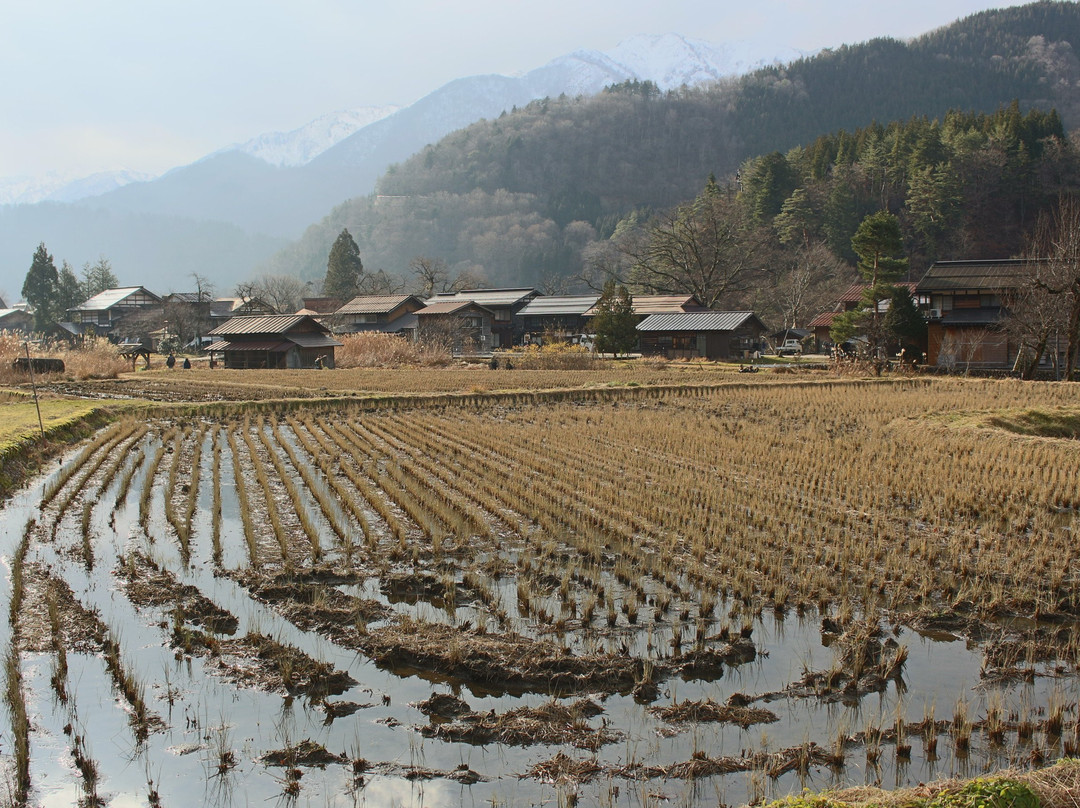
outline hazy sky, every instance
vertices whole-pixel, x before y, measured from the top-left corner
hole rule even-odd
[[[721,0],[549,0],[533,3],[516,0],[212,0],[36,0],[25,2],[6,1],[0,17],[0,177],[74,171],[84,173],[119,168],[158,173],[267,131],[295,129],[324,113],[366,105],[409,104],[453,78],[484,73],[519,74],[579,48],[607,50],[631,35],[674,33],[713,42],[740,40],[758,43],[764,55],[792,48],[807,51],[888,35],[906,39],[982,9],[1021,4],[983,0],[756,0],[750,3]]]

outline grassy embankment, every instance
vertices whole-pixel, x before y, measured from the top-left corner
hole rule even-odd
[[[1080,803],[1080,760],[1064,759],[1048,767],[1027,772],[1006,771],[993,776],[978,777],[970,780],[950,780],[890,791],[874,787],[859,787],[816,793],[807,792],[771,803],[767,808],[1076,808]]]
[[[69,444],[80,439],[112,418],[118,410],[117,403],[76,399],[42,398],[40,426],[33,397],[18,392],[0,391],[0,498],[5,497],[22,482],[26,475],[46,458],[64,449]],[[44,441],[41,435],[42,426],[44,430]]]

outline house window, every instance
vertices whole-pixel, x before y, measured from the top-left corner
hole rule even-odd
[[[106,326],[110,324],[110,316],[108,310],[104,310],[97,313],[97,324],[100,325],[106,325]]]
[[[509,322],[511,318],[509,310],[502,310],[496,309],[494,312],[494,318],[496,322]]]
[[[482,318],[478,316],[463,317],[464,327],[468,328],[477,329],[482,328]]]

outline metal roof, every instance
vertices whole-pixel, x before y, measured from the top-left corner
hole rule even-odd
[[[840,304],[852,302],[861,302],[864,291],[869,288],[869,283],[859,282],[855,282],[837,299]],[[917,284],[913,282],[897,282],[892,284],[893,286],[906,287],[910,293],[914,294],[916,290]]]
[[[808,325],[810,328],[827,327],[831,327],[834,321],[842,312],[831,311],[833,312],[825,312],[818,315],[810,321]]]
[[[407,313],[388,322],[380,323],[366,323],[346,324],[335,332],[341,334],[376,333],[388,333],[392,334],[397,332],[416,328],[418,321],[416,313]]]
[[[454,298],[449,300],[440,300],[430,304],[414,313],[421,315],[453,314],[464,309],[474,306],[482,310],[486,313],[491,314],[485,307],[468,299],[455,300]]]
[[[282,315],[244,316],[234,317],[209,332],[208,335],[226,337],[238,334],[281,334],[295,327],[306,319],[310,319],[314,322],[319,322],[308,315],[295,314]],[[319,323],[320,330],[326,328]]]
[[[752,311],[735,311],[731,312],[706,310],[680,313],[652,314],[636,326],[639,331],[653,332],[670,331],[735,331],[753,318],[764,330],[764,326]]]
[[[1022,259],[1005,259],[1001,260],[990,260],[940,261],[933,264],[918,284],[918,291],[923,292],[939,292],[967,290],[989,292],[1019,287],[1031,274],[1032,262]]]
[[[639,295],[632,297],[632,307],[635,314],[642,315],[683,313],[683,312],[704,310],[694,295]],[[585,316],[594,316],[597,308],[594,306],[585,312]]]
[[[372,314],[389,313],[413,298],[422,304],[419,299],[412,295],[370,295],[355,297],[340,308],[335,313],[339,315],[346,314]]]
[[[213,301],[207,292],[173,292],[164,297],[171,301],[191,304],[202,303],[209,303]]]
[[[129,297],[140,292],[150,297],[155,301],[160,302],[161,298],[141,286],[108,289],[88,299],[71,310],[76,311],[98,311],[108,309],[120,303]]]
[[[492,289],[467,290],[454,293],[439,293],[430,299],[434,302],[439,303],[449,300],[464,300],[476,302],[485,306],[512,306],[530,297],[539,295],[539,291],[534,288],[500,288]]]
[[[301,347],[306,348],[340,347],[344,344],[327,335],[320,333],[301,333],[299,334],[290,334],[284,335],[287,339]]]
[[[588,295],[554,296],[540,296],[532,299],[517,313],[521,316],[582,315],[596,304],[599,297],[598,293]]]
[[[247,341],[242,340],[238,341],[222,341],[213,343],[204,350],[208,352],[239,351],[282,352],[294,347],[292,342],[278,340],[253,340]]]

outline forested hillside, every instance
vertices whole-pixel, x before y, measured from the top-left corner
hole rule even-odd
[[[1009,255],[1021,248],[1024,230],[1045,201],[1076,182],[1073,151],[1064,143],[1064,129],[1080,121],[1080,65],[1070,43],[1080,42],[1080,7],[1056,2],[981,13],[907,43],[884,39],[842,48],[726,83],[662,93],[648,82],[614,86],[596,97],[546,99],[452,134],[389,171],[379,182],[377,196],[347,201],[263,268],[316,280],[323,276],[329,246],[344,226],[355,236],[366,266],[404,275],[411,260],[420,255],[444,259],[451,267],[482,275],[489,284],[546,284],[582,274],[588,260],[631,212],[637,224],[698,195],[710,173],[736,191],[754,226],[767,227],[789,196],[801,187],[820,222],[816,227],[834,253],[849,259],[847,240],[862,215],[884,207],[902,217],[915,271],[934,258]]]

